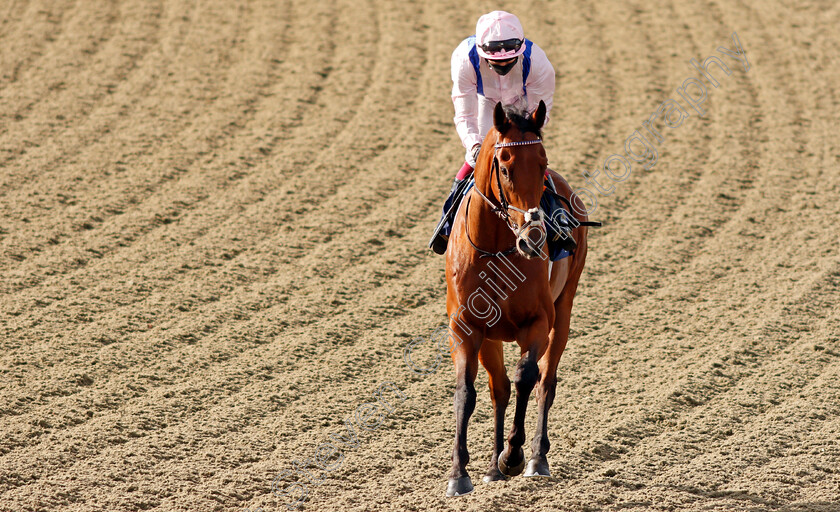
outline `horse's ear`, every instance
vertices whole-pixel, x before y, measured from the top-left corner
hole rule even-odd
[[[495,107],[493,116],[494,122],[494,126],[499,133],[504,133],[507,129],[508,125],[508,121],[501,102],[498,102]]]
[[[546,112],[547,108],[543,100],[540,100],[539,104],[537,108],[532,115],[532,119],[535,124],[538,128],[542,128],[545,122],[546,116]]]

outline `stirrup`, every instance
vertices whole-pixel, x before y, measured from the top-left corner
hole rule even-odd
[[[441,233],[436,233],[429,242],[429,246],[435,254],[441,255],[445,254],[448,244],[448,236]]]
[[[447,222],[451,225],[460,204],[460,200],[468,186],[470,182],[470,178],[466,177],[461,180],[454,180],[447,201],[452,200],[448,210],[444,212],[440,220],[433,233],[428,245],[436,254],[442,255],[445,253],[448,243],[448,235],[443,234],[444,227]]]
[[[550,247],[560,251],[564,250],[569,253],[573,253],[577,246],[577,244],[572,234],[572,227],[568,220],[572,213],[561,202],[569,203],[563,196],[558,193],[553,180],[546,176],[545,181],[545,199],[548,209],[545,213],[549,219],[553,219],[554,235],[548,240]],[[554,213],[560,211],[564,212],[561,216],[562,222],[554,218]],[[550,253],[555,251],[550,249]]]
[[[570,229],[567,234],[566,238],[560,237],[559,236],[560,240],[556,243],[561,249],[565,250],[570,253],[573,253],[576,248],[577,248],[577,244],[572,235]]]
[[[446,212],[441,218],[438,224],[434,230],[431,238],[427,246],[437,254],[442,255],[445,253],[448,243],[448,236],[443,233],[444,226],[449,219],[450,215],[450,212]]]

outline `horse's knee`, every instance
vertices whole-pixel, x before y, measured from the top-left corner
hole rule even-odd
[[[556,377],[550,377],[550,378],[546,376],[541,382],[541,391],[547,394],[554,395],[556,388],[557,381]]]
[[[509,402],[511,394],[511,384],[509,379],[505,378],[503,382],[495,381],[491,381],[490,385],[489,385],[494,403],[502,404],[506,404]]]
[[[538,401],[544,401],[549,407],[553,402],[556,390],[557,379],[556,378],[544,378],[540,383],[537,390],[537,395]]]
[[[517,370],[515,376],[515,383],[518,388],[522,387],[531,388],[535,385],[539,378],[539,369],[536,361],[535,361],[528,358],[521,360],[517,366]]]

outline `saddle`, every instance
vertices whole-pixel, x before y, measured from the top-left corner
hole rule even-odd
[[[544,223],[550,261],[558,261],[573,254],[577,245],[571,233],[573,229],[580,225],[593,226],[600,226],[601,222],[587,222],[579,223],[571,214],[572,209],[569,199],[558,193],[553,180],[546,178],[546,185],[540,201],[540,207],[544,214]],[[445,250],[448,235],[456,213],[462,203],[462,200],[474,185],[474,177],[471,175],[463,180],[455,181],[444,206],[444,213],[436,229],[430,242],[430,247],[435,248],[436,242],[440,240],[439,247],[435,252],[442,255]],[[438,236],[441,232],[445,236]]]

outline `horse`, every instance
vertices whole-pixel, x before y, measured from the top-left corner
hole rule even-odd
[[[479,359],[488,373],[495,421],[494,448],[484,482],[503,480],[521,473],[526,464],[522,447],[525,441],[524,420],[530,392],[536,387],[538,418],[525,476],[551,476],[546,455],[550,447],[547,429],[548,414],[555,395],[557,366],[568,341],[572,305],[587,253],[587,233],[585,209],[574,207],[570,213],[578,222],[572,232],[578,246],[570,256],[555,262],[548,260],[544,234],[535,242],[533,234],[540,234],[543,218],[539,207],[545,176],[551,176],[558,194],[575,201],[570,185],[556,172],[548,170],[546,153],[541,141],[541,129],[545,121],[546,107],[542,101],[531,115],[496,104],[491,127],[480,149],[474,173],[474,185],[464,198],[454,222],[446,258],[447,310],[456,380],[454,396],[455,435],[451,469],[446,496],[458,496],[472,492],[473,485],[468,473],[467,427],[476,402],[475,381]],[[511,383],[505,368],[502,343],[516,340],[522,352],[514,376],[516,395],[514,420],[505,447],[504,420],[511,393]]]

